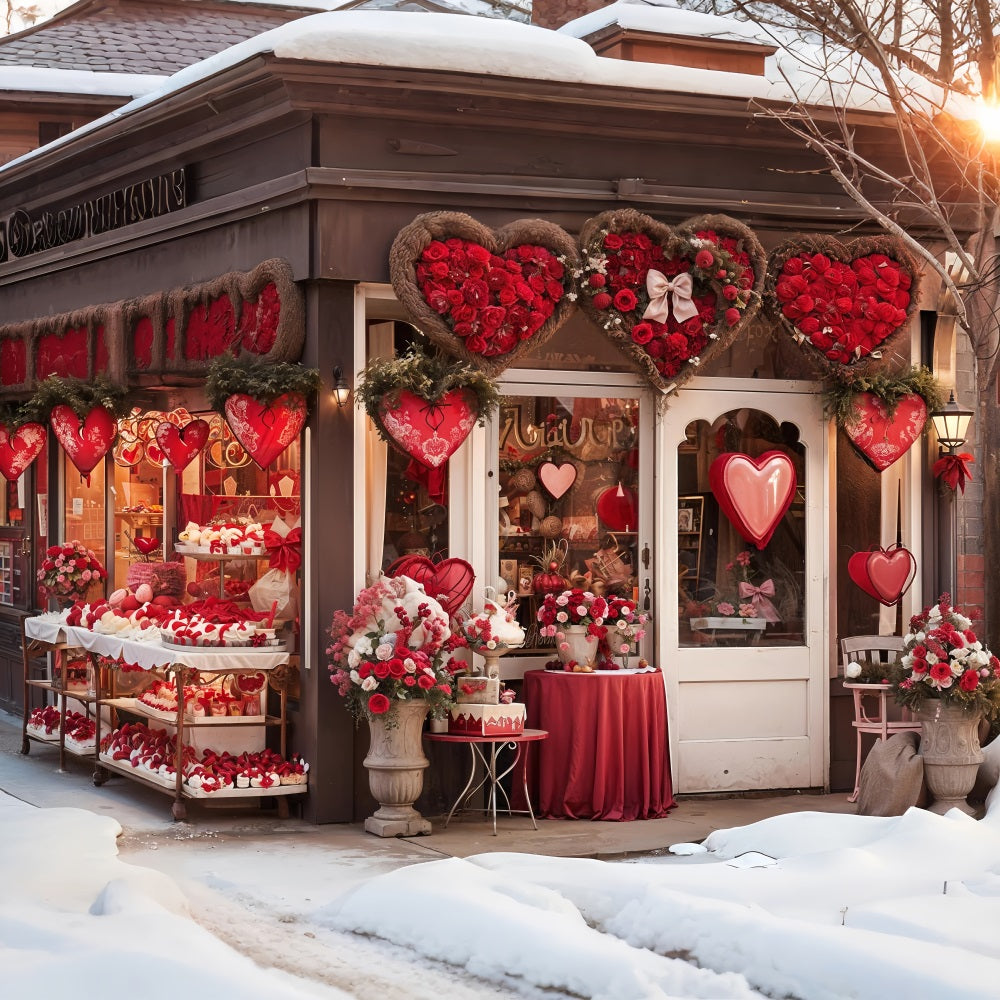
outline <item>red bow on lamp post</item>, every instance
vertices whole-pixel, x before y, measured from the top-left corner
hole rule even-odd
[[[960,407],[952,390],[947,404],[931,414],[931,420],[935,429],[942,454],[932,467],[933,476],[940,478],[953,491],[960,489],[964,493],[966,482],[973,479],[968,464],[974,461],[972,454],[965,452],[959,453],[958,450],[965,442],[974,412]]]
[[[966,483],[973,480],[973,476],[969,464],[975,462],[974,457],[971,453],[965,452],[959,453],[949,452],[937,460],[932,467],[933,475],[943,481],[947,487],[954,491],[960,490],[964,494]]]
[[[269,528],[264,530],[263,543],[268,555],[270,568],[294,573],[301,565],[301,528],[296,527],[283,536]]]

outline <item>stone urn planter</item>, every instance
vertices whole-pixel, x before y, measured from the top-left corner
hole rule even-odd
[[[413,806],[422,789],[424,771],[429,764],[422,747],[423,724],[430,707],[426,701],[420,699],[411,701],[395,701],[388,713],[368,717],[371,741],[364,765],[368,771],[370,790],[381,807],[365,821],[365,831],[382,837],[413,836],[431,833],[431,825]]]
[[[582,666],[593,666],[596,660],[598,648],[598,637],[587,634],[589,626],[583,625],[570,625],[561,627],[556,639],[556,648],[559,659],[564,663],[576,662]]]
[[[980,746],[978,731],[982,711],[973,710],[938,699],[926,700],[916,713],[921,725],[921,737],[918,751],[923,760],[926,782],[933,799],[930,811],[941,814],[954,807],[972,815],[974,811],[965,800],[974,786],[979,766],[985,757]]]

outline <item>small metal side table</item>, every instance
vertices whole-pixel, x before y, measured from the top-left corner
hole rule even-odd
[[[525,729],[521,734],[487,735],[424,733],[427,741],[469,745],[471,764],[468,781],[450,809],[444,825],[446,829],[454,814],[481,789],[489,785],[489,805],[483,810],[492,817],[493,835],[497,836],[497,819],[498,797],[502,795],[506,805],[502,807],[510,815],[514,814],[507,792],[500,783],[518,765],[523,744],[526,758],[531,743],[546,739],[549,735],[547,730]],[[525,777],[523,790],[528,814],[536,831],[537,825],[529,797],[527,783],[527,767],[521,771]],[[515,750],[513,759],[503,771],[498,770],[499,754],[506,749]],[[483,775],[476,784],[476,768],[481,763],[484,769]],[[489,745],[489,752],[485,750],[484,745]]]

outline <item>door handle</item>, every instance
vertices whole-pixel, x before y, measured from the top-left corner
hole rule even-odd
[[[18,553],[18,556],[24,558],[31,556],[32,548],[30,539],[26,538],[21,541],[21,547]]]
[[[650,559],[650,549],[647,541],[642,549],[641,558],[644,567],[647,571],[649,569]]]

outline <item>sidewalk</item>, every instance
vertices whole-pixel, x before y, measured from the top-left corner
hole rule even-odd
[[[272,814],[190,802],[188,822],[175,824],[170,815],[170,797],[116,775],[100,788],[93,786],[90,765],[80,758],[69,758],[66,773],[58,771],[58,750],[32,742],[29,756],[20,755],[21,721],[0,711],[0,791],[39,807],[78,807],[115,818],[123,828],[127,842],[166,834],[181,840],[209,836],[260,838],[294,837],[296,845],[323,847],[340,852],[361,852],[399,864],[445,856],[465,857],[488,852],[517,852],[560,857],[616,857],[659,852],[676,843],[699,842],[714,830],[747,825],[772,816],[803,811],[855,813],[844,792],[827,795],[798,794],[725,798],[683,797],[664,819],[628,822],[540,820],[535,832],[528,817],[498,815],[497,836],[493,836],[492,823],[476,818],[454,818],[446,830],[443,817],[431,817],[434,827],[432,835],[410,839],[384,840],[365,833],[361,824],[312,825],[296,819],[280,820]]]

